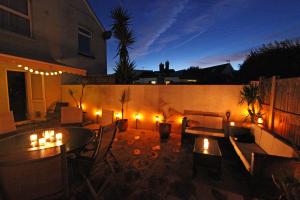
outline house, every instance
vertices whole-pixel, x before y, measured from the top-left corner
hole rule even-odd
[[[61,99],[61,82],[68,83],[78,76],[89,74],[103,75],[107,73],[106,52],[106,40],[109,36],[99,20],[94,13],[86,0],[53,0],[49,1],[33,0],[8,0],[0,2],[0,109],[0,113],[7,112],[12,110],[16,121],[20,121],[44,118],[46,111],[52,104]]]
[[[147,83],[154,84],[221,84],[232,83],[234,78],[234,70],[230,63],[225,63],[227,64],[223,64],[205,68],[190,68],[186,70],[180,70],[176,71],[172,69],[164,70],[166,69],[161,68],[160,71],[150,71],[148,70],[141,73],[140,72],[135,83],[149,84]]]

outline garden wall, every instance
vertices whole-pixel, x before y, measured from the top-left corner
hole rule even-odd
[[[225,115],[226,110],[231,112],[231,120],[238,121],[242,120],[245,116],[246,111],[245,107],[238,104],[240,96],[240,90],[242,89],[242,85],[87,85],[84,91],[84,99],[83,97],[84,109],[90,118],[95,119],[96,117],[96,111],[103,109],[110,109],[120,113],[121,109],[121,105],[119,100],[123,90],[128,90],[130,94],[130,101],[125,104],[125,117],[129,119],[129,126],[133,128],[137,125],[134,117],[136,113],[140,114],[141,118],[138,122],[138,128],[154,130],[156,129],[155,122],[155,115],[161,115],[162,110],[166,111],[169,108],[176,110],[177,114],[173,116],[170,120],[173,121],[173,131],[179,131],[181,123],[182,115],[184,110],[196,110],[210,112],[216,112]],[[75,104],[69,93],[69,88],[75,92],[75,97],[79,98],[81,91],[81,85],[62,85],[62,100],[68,102],[72,105],[76,105]]]

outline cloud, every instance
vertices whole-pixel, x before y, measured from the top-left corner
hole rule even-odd
[[[150,48],[158,39],[161,35],[167,31],[176,21],[178,16],[184,9],[186,4],[187,4],[188,0],[184,0],[177,2],[171,0],[165,1],[158,1],[155,9],[152,9],[148,15],[152,19],[148,19],[149,21],[144,23],[144,25],[139,30],[143,30],[137,43],[135,48],[132,52],[132,57],[136,57],[145,55],[152,51]],[[161,45],[163,45],[167,42],[162,42]]]
[[[236,52],[234,52],[229,54],[223,53],[225,54],[217,54],[210,56],[206,56],[193,61],[192,60],[192,65],[197,66],[204,67],[208,67],[213,65],[220,64],[224,63],[229,60],[231,62],[236,62],[241,61],[241,63],[253,48],[247,48],[247,49]]]
[[[171,48],[175,49],[180,47],[192,41],[197,38],[201,35],[209,30],[209,28],[215,25],[216,21],[225,19],[231,17],[237,12],[239,12],[242,7],[246,6],[246,5],[242,3],[246,0],[223,0],[216,3],[208,6],[207,10],[197,17],[196,17],[184,24],[183,29],[184,34],[189,34],[189,37],[188,37],[180,43]],[[195,8],[198,10],[200,5],[197,5],[199,6]]]

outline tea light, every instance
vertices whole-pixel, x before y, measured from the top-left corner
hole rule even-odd
[[[55,135],[55,131],[53,130],[51,130],[50,133],[50,137],[53,137]]]
[[[62,133],[57,133],[56,136],[56,140],[62,140]]]
[[[44,136],[46,140],[50,138],[50,132],[49,131],[45,131],[44,134]]]
[[[37,145],[37,141],[32,141],[31,144],[32,147],[35,147]]]
[[[30,137],[30,141],[32,142],[37,141],[37,134],[31,134]]]
[[[46,141],[46,139],[44,138],[40,138],[39,140],[39,144],[40,146],[45,145]]]
[[[204,138],[203,148],[206,150],[209,148],[209,142],[207,138]]]

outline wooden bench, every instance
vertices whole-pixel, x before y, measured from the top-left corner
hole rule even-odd
[[[195,136],[199,136],[216,137],[223,138],[224,136],[224,117],[221,115],[217,113],[198,111],[184,111],[184,116],[182,123],[182,142],[184,142],[190,138],[194,138]]]

